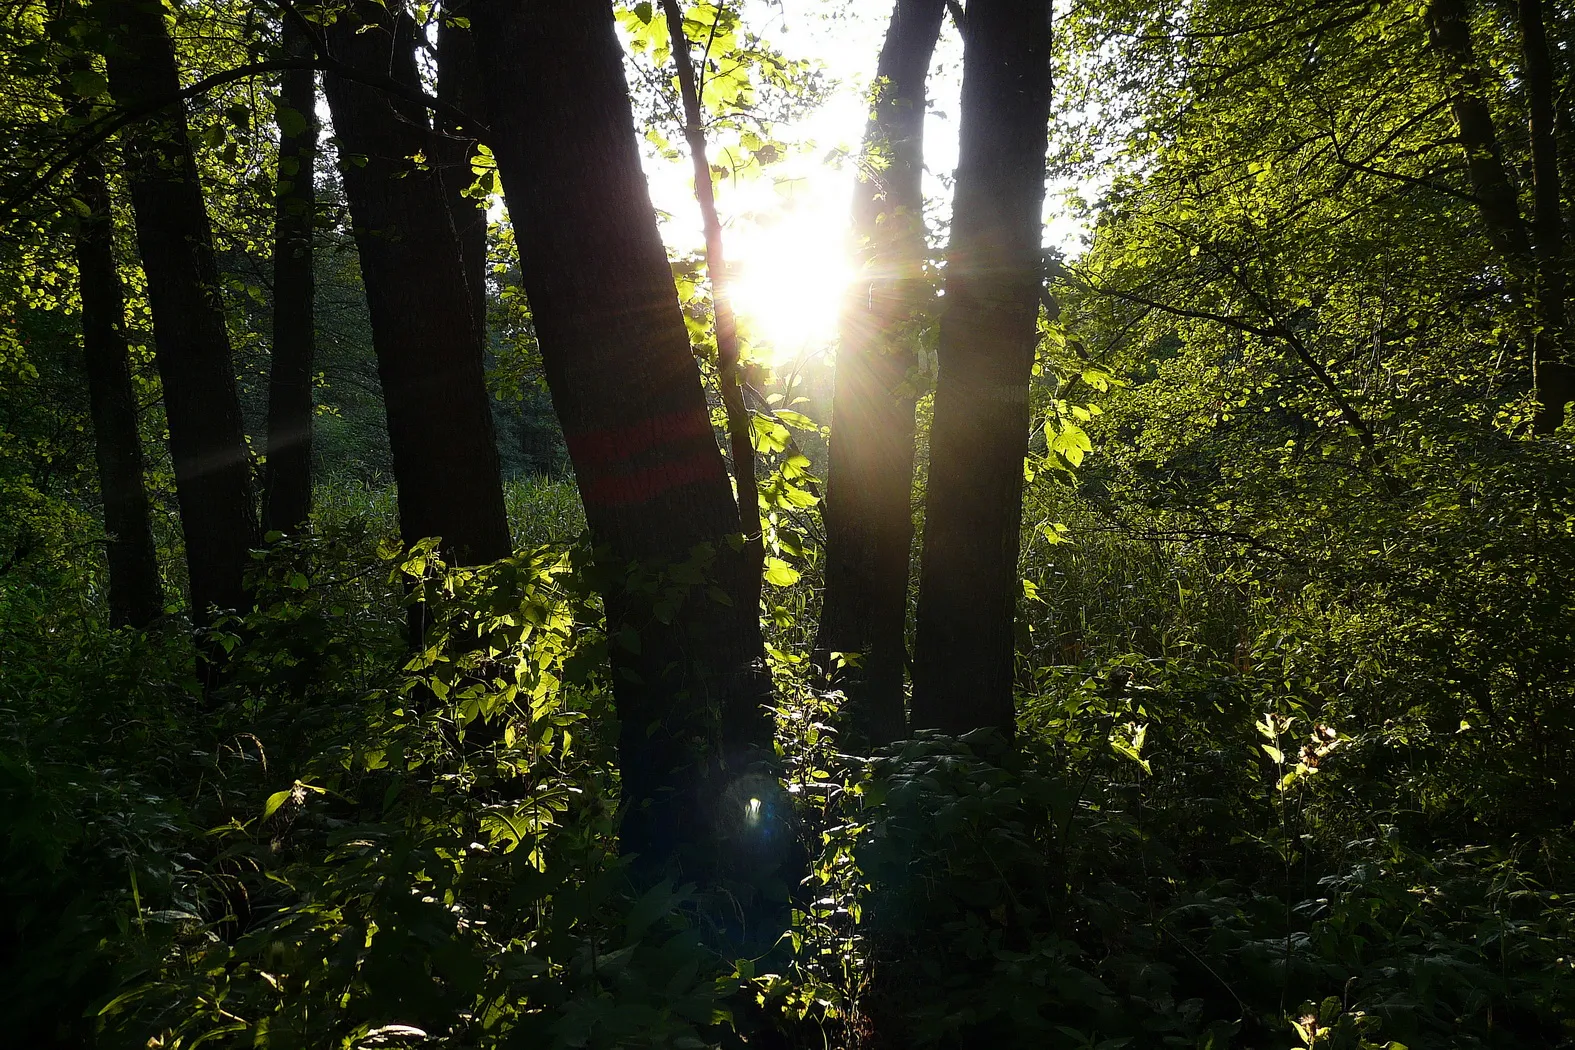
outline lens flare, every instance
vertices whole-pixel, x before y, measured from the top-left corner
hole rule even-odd
[[[825,347],[835,339],[842,300],[850,277],[844,246],[846,219],[843,214],[828,207],[799,206],[764,225],[739,225],[729,236],[732,302],[754,357],[774,365]]]

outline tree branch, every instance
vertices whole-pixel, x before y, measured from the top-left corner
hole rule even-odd
[[[147,101],[97,119],[85,129],[78,140],[51,163],[27,177],[19,189],[7,194],[0,204],[0,220],[17,214],[23,204],[123,128],[218,88],[237,81],[270,73],[303,68],[324,71],[383,91],[388,94],[426,107],[470,129],[474,137],[484,141],[490,134],[489,129],[451,105],[385,76],[363,72],[325,56],[314,58],[280,58],[251,63],[206,77],[172,95]]]
[[[695,195],[702,214],[706,246],[707,270],[712,292],[718,354],[718,371],[736,479],[738,510],[754,564],[750,591],[758,605],[764,554],[764,528],[759,508],[759,494],[755,474],[752,418],[744,401],[740,350],[736,323],[727,286],[721,226],[715,202],[713,178],[708,157],[700,98],[682,13],[677,0],[661,0],[667,23],[685,117],[684,133],[691,153]]]
[[[1387,488],[1396,489],[1397,481],[1387,469],[1386,458],[1374,432],[1327,371],[1316,359],[1303,341],[1268,309],[1261,296],[1245,284],[1232,268],[1231,274],[1245,293],[1270,315],[1271,325],[1256,324],[1233,315],[1185,308],[1122,290],[1099,286],[1087,277],[1080,277],[1085,286],[1094,292],[1172,315],[1213,322],[1235,330],[1284,343],[1311,372],[1333,400],[1342,418],[1356,432],[1366,458],[1382,477]]]
[[[959,33],[966,40],[966,17],[962,5],[956,0],[946,0],[946,6]]]

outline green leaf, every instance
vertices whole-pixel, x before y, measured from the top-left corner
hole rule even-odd
[[[764,579],[774,586],[783,587],[791,586],[799,580],[801,574],[781,558],[766,558]]]
[[[813,419],[801,413],[787,409],[779,409],[774,412],[774,419],[798,430],[818,432],[820,427]]]
[[[1065,422],[1051,443],[1051,449],[1060,454],[1074,467],[1081,465],[1085,454],[1093,450],[1091,441],[1085,431],[1073,423]]]
[[[269,819],[293,793],[294,788],[287,788],[272,794],[266,801],[262,816],[263,821]]]
[[[766,454],[782,452],[787,448],[791,435],[787,427],[770,418],[757,415],[751,418],[753,437],[752,442],[756,451]]]
[[[309,122],[303,113],[289,106],[280,105],[276,109],[276,117],[280,130],[283,135],[292,137],[304,135],[309,127]]]
[[[90,70],[81,70],[71,73],[69,79],[72,91],[80,97],[85,98],[95,98],[106,94],[108,90],[108,83],[106,78],[100,73]]]

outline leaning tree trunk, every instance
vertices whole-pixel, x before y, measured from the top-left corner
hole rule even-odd
[[[1425,12],[1431,45],[1442,58],[1449,100],[1465,155],[1468,176],[1489,239],[1519,280],[1526,275],[1531,253],[1530,243],[1519,209],[1516,188],[1509,175],[1484,88],[1471,37],[1469,0],[1431,0]]]
[[[708,282],[712,296],[719,394],[723,404],[741,525],[746,534],[747,579],[753,582],[753,589],[740,598],[751,608],[759,605],[764,561],[764,530],[756,475],[753,420],[745,404],[741,348],[726,265],[721,223],[716,205],[713,169],[709,161],[699,83],[694,67],[679,0],[661,0],[669,31],[684,117],[684,133],[690,151],[696,201],[702,214]]]
[[[1565,235],[1556,123],[1555,76],[1547,39],[1542,0],[1519,0],[1518,9],[1522,48],[1522,73],[1529,104],[1529,126],[1534,186],[1534,248],[1536,267],[1536,335],[1534,363],[1538,408],[1534,429],[1544,433],[1555,431],[1564,420],[1566,404],[1575,398],[1575,362],[1570,361],[1567,337]]]
[[[469,127],[454,119],[444,118],[439,125],[444,136],[438,155],[445,198],[459,243],[474,322],[485,337],[486,313],[487,214],[484,201],[465,196],[465,191],[475,182],[471,164],[478,136],[478,126],[487,120],[473,34],[467,25],[469,0],[447,0],[437,32],[437,97],[444,103],[473,120]]]
[[[1013,634],[1024,461],[1029,435],[1029,384],[1036,343],[1042,269],[1041,239],[1050,84],[1050,3],[1046,0],[975,0],[967,6],[961,110],[961,139],[938,351],[939,359],[917,621],[913,726],[957,733],[985,726],[1013,732]]]
[[[1549,30],[1549,52],[1553,62],[1553,76],[1555,84],[1554,117],[1558,161],[1567,183],[1571,172],[1575,170],[1575,11],[1561,9],[1561,5],[1556,4],[1543,8]],[[1566,246],[1575,240],[1575,209],[1566,207],[1564,211],[1565,225],[1564,238]]]
[[[239,609],[245,605],[244,573],[257,532],[251,473],[209,225],[195,162],[189,145],[185,112],[177,101],[121,133],[141,255],[145,271],[189,573],[192,616],[199,625],[208,622],[211,608]],[[181,83],[160,0],[96,0],[92,9],[107,35],[105,54],[110,91],[119,107],[130,108],[176,97]]]
[[[915,388],[911,379],[926,296],[923,275],[925,236],[921,187],[926,76],[945,10],[944,0],[897,0],[877,68],[877,97],[865,135],[866,164],[855,187],[852,237],[861,272],[844,306],[837,354],[825,523],[827,533],[824,605],[815,642],[816,664],[830,672],[847,697],[846,715],[854,737],[877,746],[902,736],[905,724],[903,692],[912,518]],[[860,654],[862,662],[835,673],[833,653]]]
[[[284,72],[281,83],[273,274],[273,318],[266,460],[263,493],[263,526],[266,531],[290,531],[305,522],[311,512],[313,391],[313,365],[315,350],[313,239],[315,220],[314,168],[318,133],[315,74],[312,69],[294,69]],[[290,57],[307,57],[312,51],[306,29],[296,19],[286,17],[283,29],[283,49]]]
[[[74,192],[87,210],[74,238],[83,326],[83,344],[96,460],[108,540],[108,605],[112,625],[142,628],[162,614],[163,598],[143,476],[143,460],[136,399],[130,368],[124,322],[123,292],[114,256],[111,202],[103,169],[96,155],[89,154],[76,164]]]
[[[1551,349],[1557,345],[1559,324],[1549,325],[1546,279],[1551,273],[1543,263],[1543,247],[1562,242],[1562,230],[1549,240],[1539,218],[1535,233],[1538,243],[1534,249],[1486,97],[1481,70],[1472,41],[1470,0],[1431,0],[1424,11],[1431,45],[1441,58],[1448,96],[1466,163],[1467,175],[1487,237],[1502,259],[1508,275],[1509,292],[1530,332],[1533,389],[1537,404],[1532,427],[1541,433],[1556,427],[1566,401],[1575,395],[1575,378]],[[1536,96],[1540,74],[1543,92],[1551,92],[1545,41],[1539,63],[1531,39],[1523,40],[1528,92]],[[1540,211],[1543,191],[1558,194],[1555,156],[1553,169],[1541,168],[1537,198]],[[1533,138],[1545,122],[1551,132],[1552,117],[1537,118],[1538,99],[1532,97]],[[1559,246],[1554,269],[1562,269],[1562,250]],[[1522,4],[1522,34],[1528,30],[1526,12]],[[1540,30],[1540,13],[1532,32]],[[1545,104],[1551,105],[1551,94],[1546,95]],[[1555,292],[1562,301],[1562,287]]]
[[[506,556],[511,550],[479,330],[475,323],[460,248],[437,169],[411,162],[414,155],[438,156],[440,141],[429,128],[424,110],[330,72],[323,79],[340,151],[342,174],[360,260],[384,396],[398,497],[401,536],[407,543],[441,535],[445,554],[457,564],[478,564]],[[362,0],[340,15],[327,34],[335,60],[358,70],[405,79],[414,71],[406,20],[399,5]]]
[[[616,702],[621,724],[619,755],[626,806],[620,840],[648,875],[673,870],[713,886],[717,878],[775,868],[786,849],[771,779],[760,766],[772,740],[757,610],[743,598],[750,592],[739,514],[719,448],[640,163],[610,0],[474,0],[471,10],[490,109],[492,140],[517,236],[525,285],[551,394],[564,430],[591,531],[601,553]]]

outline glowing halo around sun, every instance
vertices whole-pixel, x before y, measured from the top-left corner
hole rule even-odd
[[[778,367],[827,347],[836,339],[839,313],[851,272],[844,249],[847,218],[845,210],[807,204],[791,207],[763,221],[740,221],[727,230],[731,300],[749,347],[750,357]]]

